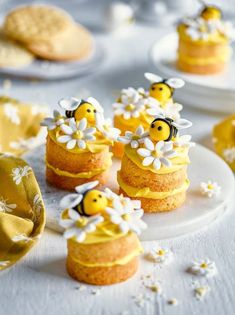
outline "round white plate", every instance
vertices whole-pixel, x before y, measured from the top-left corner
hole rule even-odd
[[[186,84],[185,87],[177,91],[177,96],[180,101],[187,102],[188,105],[211,110],[227,112],[234,112],[235,86],[235,59],[234,54],[226,71],[220,74],[214,75],[195,75],[182,72],[176,68],[175,64],[178,42],[178,36],[175,32],[165,36],[154,44],[150,52],[150,56],[151,62],[156,69],[157,74],[159,74],[164,77],[180,77],[185,80]]]
[[[232,204],[231,200],[235,189],[233,173],[224,161],[211,151],[198,144],[191,152],[191,163],[189,167],[189,178],[191,182],[187,195],[186,203],[180,208],[171,212],[155,214],[144,214],[144,221],[148,224],[148,228],[141,236],[141,240],[155,240],[173,237],[192,232],[209,224],[217,218],[222,216],[226,209]],[[44,200],[47,213],[47,227],[59,232],[63,231],[58,224],[58,219],[60,214],[59,209],[59,202],[62,197],[68,193],[68,192],[57,189],[46,183],[45,178],[45,167],[44,158],[45,154],[44,150],[45,146],[43,145],[32,151],[24,156],[26,160],[33,168],[41,189],[42,195]],[[216,198],[209,198],[200,194],[200,182],[210,180],[218,182],[222,189],[221,195]],[[115,160],[110,171],[112,175],[109,179],[107,186],[117,192],[118,186],[116,180],[116,172],[120,167],[120,161]]]
[[[80,76],[91,73],[99,67],[104,59],[105,53],[103,46],[99,43],[95,43],[95,47],[92,55],[88,58],[80,61],[66,62],[55,62],[37,59],[33,63],[26,67],[20,68],[0,68],[0,74],[4,74],[16,77],[21,77],[31,79],[50,80],[65,79],[77,76]]]

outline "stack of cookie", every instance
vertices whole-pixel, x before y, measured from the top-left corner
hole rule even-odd
[[[92,51],[92,35],[82,26],[76,23],[69,14],[58,8],[45,5],[33,5],[29,6],[21,6],[12,11],[6,16],[0,36],[0,66],[16,67],[17,66],[25,66],[31,63],[35,57],[55,61],[70,61],[79,60],[88,57]]]

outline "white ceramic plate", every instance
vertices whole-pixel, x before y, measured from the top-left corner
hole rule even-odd
[[[222,216],[225,211],[231,204],[231,199],[235,189],[234,180],[234,176],[232,172],[225,162],[214,153],[198,144],[191,152],[191,163],[189,167],[189,177],[191,182],[186,201],[182,207],[174,211],[165,213],[155,214],[144,214],[144,220],[148,223],[148,228],[141,236],[141,240],[155,240],[173,237],[192,232],[198,229],[206,226],[212,222],[217,218]],[[58,224],[59,212],[59,200],[68,192],[57,189],[46,183],[45,178],[44,145],[23,156],[33,168],[40,186],[47,212],[47,227],[56,231],[61,232],[61,228]],[[202,195],[199,190],[200,182],[210,180],[217,181],[222,188],[222,194],[217,198],[209,198]],[[120,167],[120,161],[115,160],[110,171],[113,176],[109,176],[109,181],[106,185],[117,191],[118,187],[116,180],[116,172]]]
[[[63,79],[88,74],[96,70],[102,63],[104,59],[105,53],[103,46],[99,43],[95,43],[95,47],[92,55],[88,58],[80,61],[66,62],[54,62],[36,59],[33,63],[26,67],[20,68],[0,68],[0,74],[5,74],[10,76],[27,78],[32,79],[50,80]]]
[[[195,75],[182,72],[176,68],[175,64],[178,41],[178,37],[176,33],[172,33],[165,36],[154,44],[150,52],[150,59],[155,68],[157,73],[164,77],[180,77],[184,79],[186,83],[185,87],[177,92],[178,99],[182,102],[184,102],[188,105],[201,108],[218,111],[227,112],[234,112],[235,108],[234,102],[235,98],[235,57],[234,54],[227,69],[224,73],[215,75]]]

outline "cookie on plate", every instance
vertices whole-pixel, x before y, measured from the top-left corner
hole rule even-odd
[[[10,40],[0,32],[0,67],[24,67],[32,63],[34,59],[34,57],[32,53],[31,53],[23,47],[15,42]]]
[[[32,5],[30,6],[22,6],[17,8],[12,11],[6,16],[3,28],[5,33],[11,38],[24,43],[30,43],[33,41],[37,41],[50,40],[55,37],[60,36],[64,33],[70,31],[71,26],[73,26],[73,21],[71,17],[64,11],[58,8],[52,6],[40,5]]]
[[[42,41],[33,41],[28,44],[27,47],[32,53],[41,58],[58,61],[70,61],[83,59],[87,57],[91,54],[93,46],[93,41],[92,36],[89,31],[80,25],[73,25],[70,30],[70,31],[62,34],[58,37],[54,39]]]

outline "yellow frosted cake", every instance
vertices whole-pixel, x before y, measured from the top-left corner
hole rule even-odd
[[[177,64],[178,68],[183,71],[198,74],[211,74],[223,71],[230,58],[231,52],[230,42],[234,37],[234,30],[231,23],[222,21],[222,15],[220,10],[214,6],[205,6],[198,16],[191,18],[186,18],[179,24],[178,29],[179,40]]]
[[[145,77],[149,80],[151,84],[148,91],[147,91],[142,88],[135,89],[131,87],[121,90],[121,93],[117,100],[113,105],[114,111],[114,126],[121,130],[121,135],[128,135],[128,132],[134,133],[140,124],[144,128],[137,131],[137,139],[145,137],[144,129],[148,128],[148,127],[156,113],[162,113],[167,114],[168,117],[178,118],[180,110],[182,110],[182,105],[173,102],[172,97],[175,89],[183,86],[184,84],[183,80],[175,78],[164,79],[157,75],[150,73],[145,73]],[[116,142],[113,149],[114,155],[119,158],[123,157],[124,149],[124,144],[120,142]]]
[[[66,196],[61,200],[61,208],[64,209],[61,215],[60,224],[65,229],[64,236],[67,240],[68,253],[66,266],[70,276],[79,281],[97,285],[106,285],[116,283],[127,280],[137,271],[138,265],[138,257],[142,251],[138,236],[142,230],[146,228],[146,224],[141,219],[143,211],[140,207],[140,202],[125,198],[114,193],[107,188],[103,191],[97,190],[98,181],[87,183],[75,188],[76,192]]]
[[[106,173],[112,163],[111,159],[112,153],[109,152],[109,147],[119,135],[119,130],[112,127],[109,121],[104,120],[102,108],[94,98],[91,97],[84,101],[73,98],[67,99],[63,99],[58,103],[65,111],[64,116],[57,111],[54,111],[54,117],[45,119],[42,125],[47,126],[48,132],[46,148],[46,177],[48,182],[59,188],[71,190],[76,186],[92,180],[98,180],[103,184],[106,179]]]
[[[143,208],[145,212],[159,212],[172,210],[181,206],[185,200],[187,190],[189,185],[189,181],[187,175],[187,168],[189,162],[188,150],[194,144],[190,142],[192,136],[188,135],[179,136],[178,129],[182,129],[190,127],[191,123],[184,119],[174,120],[170,118],[162,116],[158,116],[153,120],[149,126],[149,136],[147,136],[134,147],[131,144],[132,139],[136,139],[134,134],[129,143],[125,146],[124,155],[122,159],[120,172],[119,170],[117,178],[120,188],[120,192],[131,198],[140,200]]]

